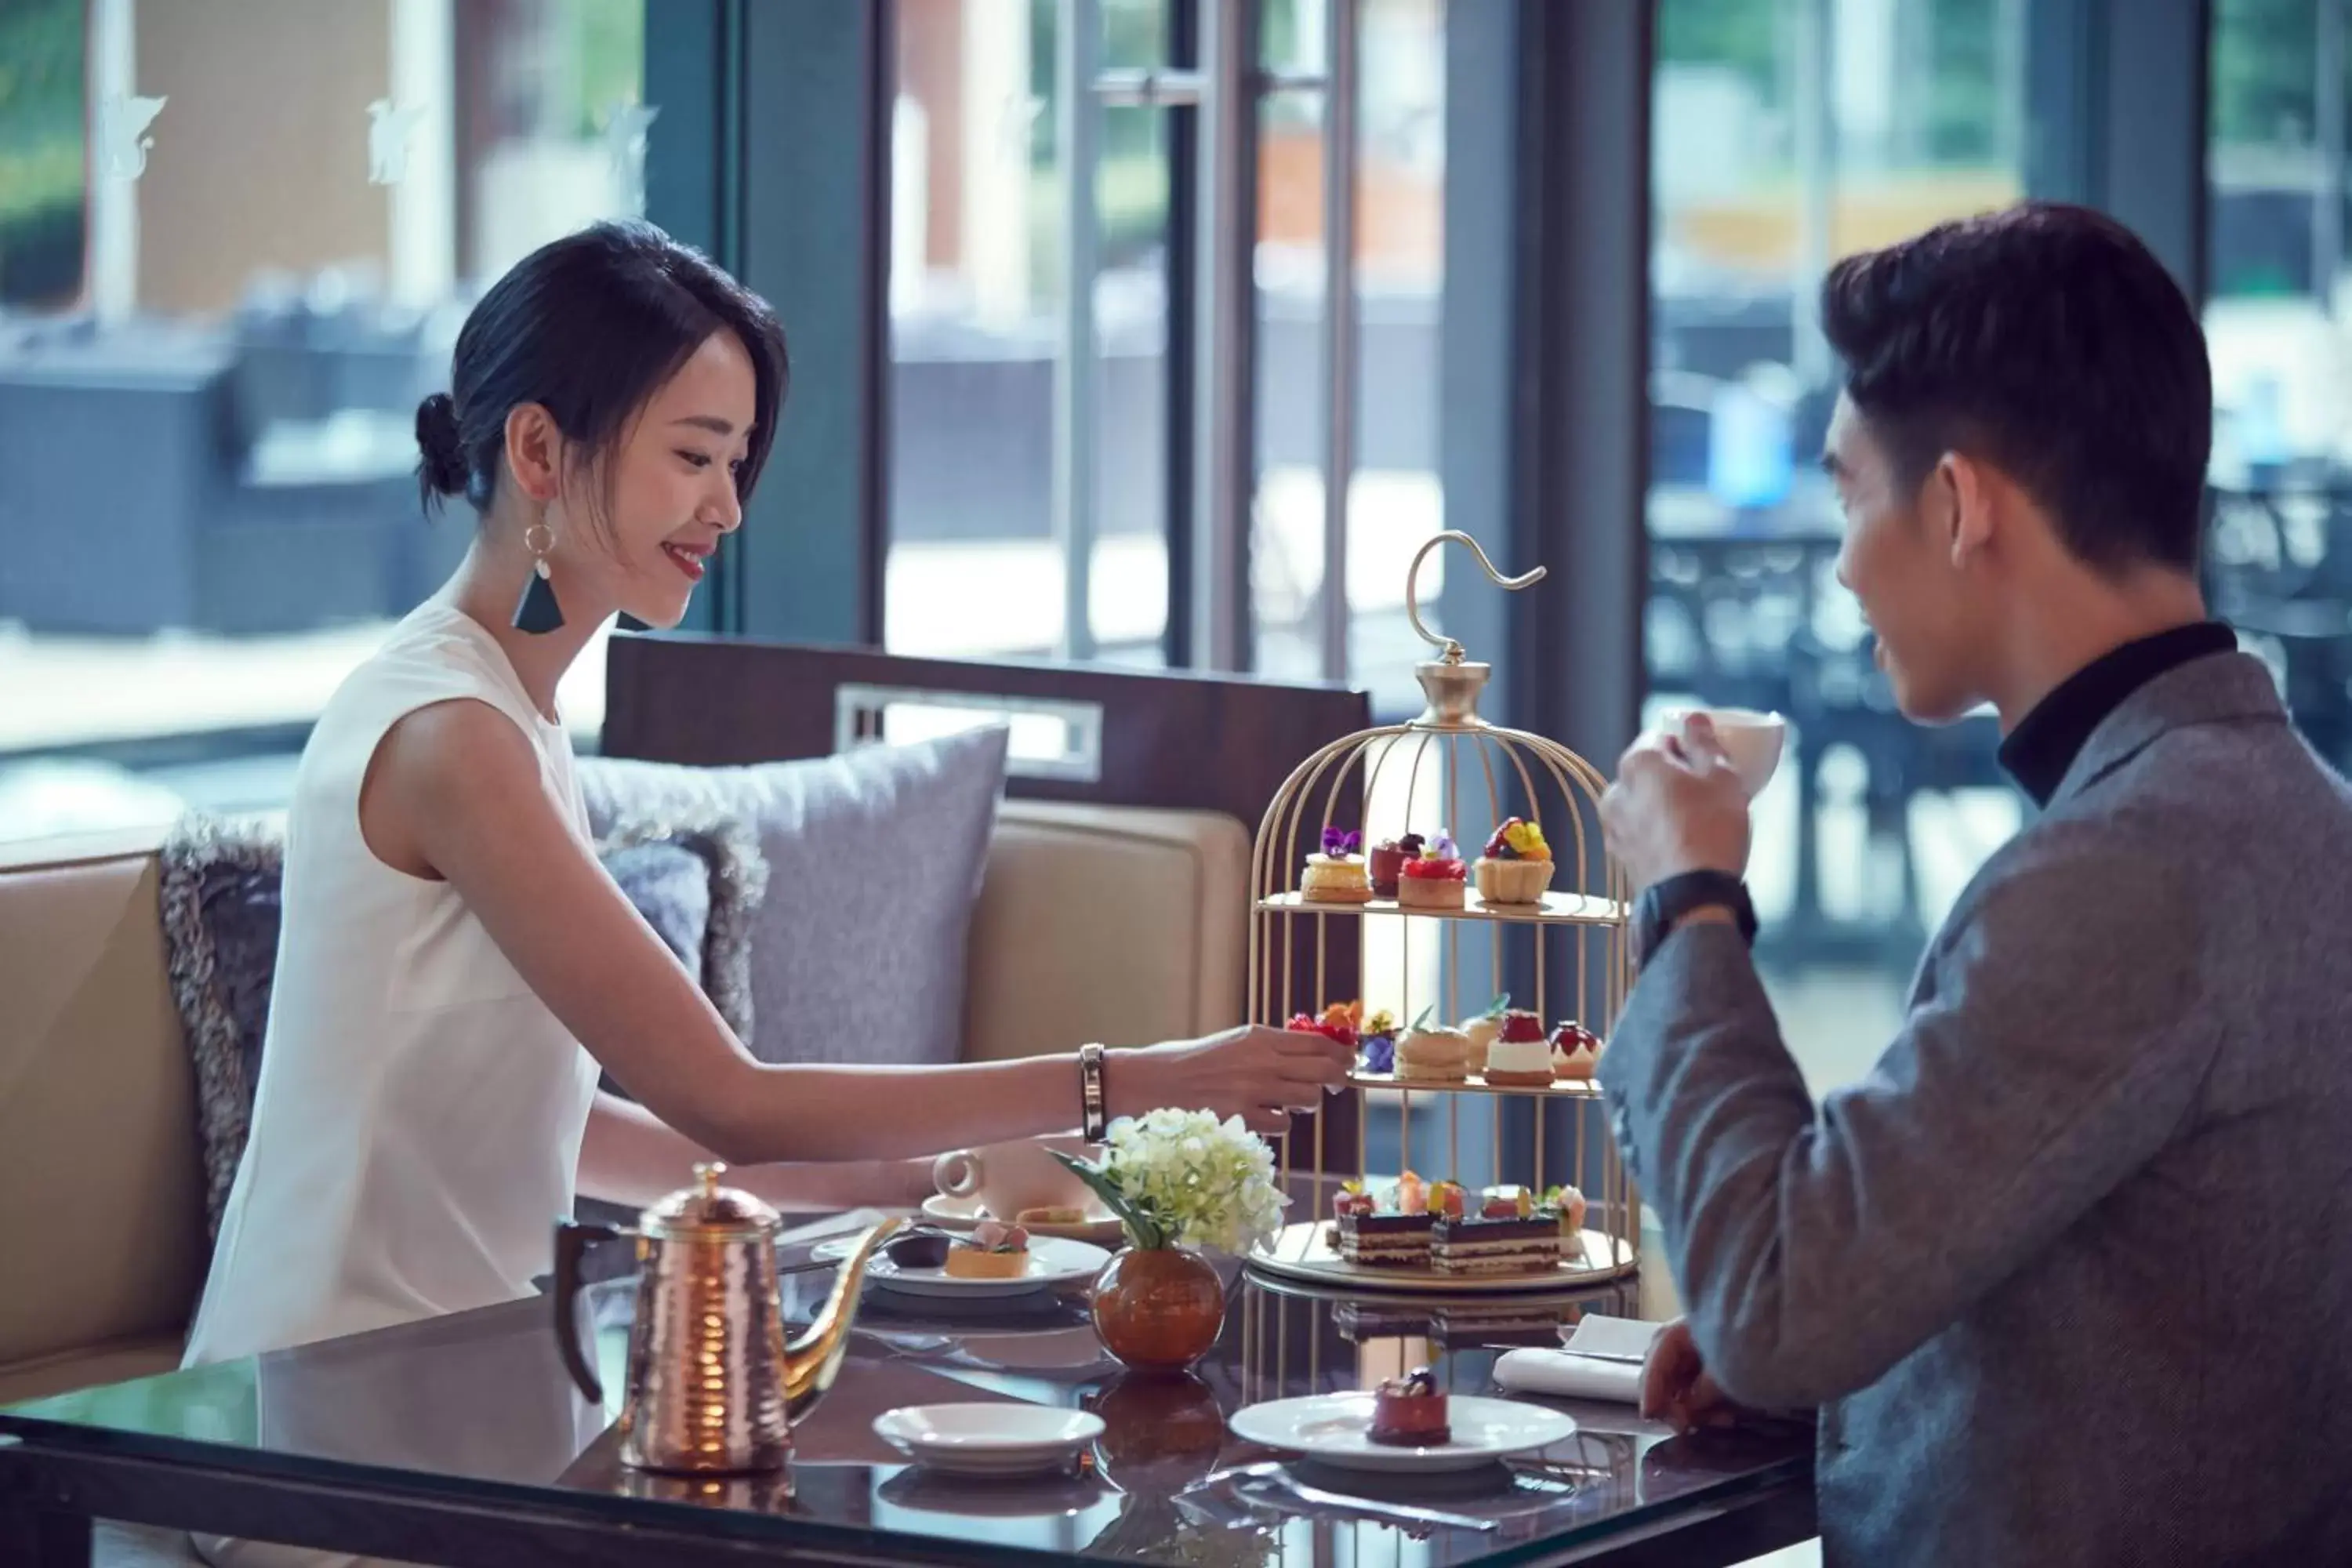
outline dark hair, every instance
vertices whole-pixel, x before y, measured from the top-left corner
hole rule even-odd
[[[2203,488],[2211,436],[2211,377],[2202,332],[2189,300],[2152,254],[2122,225],[2089,208],[2031,202],[1993,214],[1938,226],[1911,239],[1836,263],[1823,282],[1821,318],[1827,339],[1848,368],[1847,395],[1890,452],[1906,483],[1916,486],[1945,451],[1971,451],[2010,472],[2051,512],[2065,544],[2079,559],[2110,573],[2143,560],[2193,572],[2200,554]]]
[[[730,330],[747,350],[755,372],[755,420],[737,486],[749,498],[770,450],[790,374],[783,331],[768,306],[699,253],[644,223],[600,223],[540,247],[507,272],[471,310],[455,346],[450,393],[425,397],[415,414],[420,491],[428,510],[441,496],[463,494],[480,512],[489,509],[502,467],[506,421],[514,406],[541,404],[592,467],[601,467],[629,420],[714,331]]]

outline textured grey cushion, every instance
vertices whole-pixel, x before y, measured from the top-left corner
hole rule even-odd
[[[828,758],[719,769],[584,757],[579,772],[594,828],[625,816],[733,816],[755,828],[771,879],[751,941],[754,1054],[770,1062],[945,1063],[961,1058],[967,936],[1003,784],[1008,731],[995,726],[908,745],[866,747]]]
[[[281,918],[283,834],[273,825],[190,816],[178,825],[162,850],[162,915],[174,999],[196,1073],[209,1226],[215,1233],[246,1143],[266,1030]],[[717,1009],[740,1034],[754,1028],[749,956],[751,915],[766,881],[755,838],[739,824],[673,817],[615,819],[600,838],[600,857],[626,896],[673,952],[698,976]]]

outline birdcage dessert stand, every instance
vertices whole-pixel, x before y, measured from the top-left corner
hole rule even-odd
[[[1430,632],[1418,612],[1417,576],[1430,554],[1450,542],[1465,546],[1489,578],[1507,591],[1532,586],[1545,569],[1506,578],[1468,534],[1447,531],[1423,543],[1409,568],[1405,601],[1412,629],[1440,652],[1416,670],[1429,706],[1413,721],[1361,731],[1328,744],[1299,763],[1268,805],[1254,847],[1248,978],[1251,1020],[1274,1027],[1337,1001],[1392,1013],[1400,1030],[1424,1015],[1449,1024],[1483,1012],[1504,992],[1507,966],[1534,993],[1513,1002],[1546,1022],[1574,1017],[1605,1042],[1623,1005],[1632,976],[1625,877],[1602,846],[1598,806],[1606,781],[1592,765],[1553,740],[1483,721],[1476,705],[1491,667],[1467,660],[1462,643]],[[1297,1194],[1288,1224],[1248,1259],[1254,1271],[1300,1286],[1354,1293],[1552,1293],[1632,1276],[1638,1263],[1639,1199],[1612,1141],[1595,1084],[1572,1078],[1536,1086],[1490,1084],[1477,1073],[1458,1081],[1404,1081],[1360,1059],[1345,1092],[1355,1100],[1353,1169],[1327,1167],[1328,1110],[1295,1122],[1279,1152],[1286,1189]],[[1378,1192],[1383,1182],[1365,1170],[1370,1131],[1393,1115],[1402,1169],[1469,1187],[1579,1185],[1589,1205],[1580,1237],[1564,1236],[1560,1266],[1547,1271],[1465,1276],[1349,1263],[1338,1248],[1332,1206],[1343,1177]],[[1462,910],[1406,909],[1391,898],[1360,904],[1308,900],[1300,889],[1300,869],[1328,828],[1360,829],[1366,847],[1385,837],[1449,829],[1467,859],[1508,816],[1540,826],[1555,863],[1539,903],[1493,903],[1467,889]],[[1532,1159],[1522,1136],[1517,1170],[1506,1169],[1505,1106],[1533,1101]],[[1403,956],[1385,997],[1364,996],[1358,987],[1380,942]],[[1483,1114],[1491,1122],[1486,1171],[1459,1169],[1465,1120]],[[1462,957],[1465,931],[1486,931],[1487,962]],[[1414,1107],[1435,1105],[1435,1114],[1416,1142]],[[1334,941],[1341,921],[1357,921],[1357,942]]]

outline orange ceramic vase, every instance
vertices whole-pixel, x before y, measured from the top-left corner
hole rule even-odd
[[[1111,1354],[1127,1366],[1148,1371],[1181,1371],[1202,1359],[1216,1342],[1224,1317],[1224,1289],[1213,1268],[1196,1253],[1180,1247],[1129,1248],[1116,1254],[1097,1278],[1092,1297],[1092,1318],[1099,1338]]]

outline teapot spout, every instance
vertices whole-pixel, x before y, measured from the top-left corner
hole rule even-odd
[[[872,1227],[842,1263],[829,1298],[806,1333],[787,1344],[782,1342],[780,1318],[775,1350],[783,1373],[787,1414],[796,1424],[832,1386],[845,1355],[858,1309],[862,1286],[874,1252],[907,1225],[902,1219],[889,1219]]]

